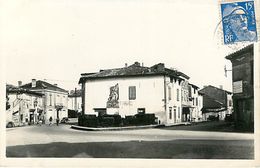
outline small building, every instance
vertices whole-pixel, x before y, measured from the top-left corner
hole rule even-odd
[[[191,109],[191,117],[192,121],[197,122],[201,122],[203,118],[202,115],[202,110],[201,112],[203,105],[203,97],[201,93],[199,91],[199,87],[193,84],[189,83],[189,98]]]
[[[55,122],[56,117],[57,118],[61,119],[64,117],[68,117],[68,91],[57,86],[57,84],[51,84],[45,81],[37,80],[32,78],[32,82],[22,85],[20,83],[20,88],[26,89],[32,91],[43,94],[44,95],[43,100],[43,119],[45,123],[49,123],[49,119],[51,116]]]
[[[93,114],[97,116],[105,114],[118,114],[123,117],[140,113],[154,114],[156,116],[158,124],[173,124],[182,122],[182,110],[185,103],[181,100],[184,93],[188,96],[188,89],[182,87],[187,86],[189,77],[183,73],[174,69],[166,68],[163,63],[160,63],[150,67],[145,67],[136,62],[132,65],[123,67],[123,68],[106,69],[96,73],[88,73],[82,74],[79,82],[82,86],[82,92],[83,114]]]
[[[232,73],[233,95],[233,100],[234,116],[235,124],[237,129],[254,130],[254,50],[254,45],[252,44],[248,46],[229,55],[225,57],[232,62]]]
[[[231,98],[232,94],[233,93],[225,90],[224,91],[222,87],[219,88],[211,85],[205,86],[203,86],[205,87],[199,91],[203,96],[203,106],[202,110],[203,116],[203,120],[207,120],[211,117],[217,117],[217,119],[221,120],[225,120],[226,113],[227,114],[231,114],[232,112],[232,100]]]
[[[77,117],[78,112],[79,113],[82,113],[82,91],[80,90],[74,89],[76,90],[71,90],[68,96],[68,116],[69,118],[73,118]]]
[[[6,109],[6,116],[7,123],[11,124],[10,126],[16,125],[16,126],[20,125],[24,125],[38,123],[39,119],[43,118],[43,94],[33,91],[27,89],[19,88],[15,86],[11,85],[6,85],[6,92],[8,104],[8,106]]]

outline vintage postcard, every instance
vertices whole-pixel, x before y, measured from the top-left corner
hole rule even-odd
[[[254,0],[150,0],[127,0],[123,1],[111,0],[26,0],[12,1],[2,0],[0,4],[0,31],[1,115],[0,167],[165,167],[260,167],[259,123],[260,69],[259,65],[260,47],[259,39],[260,23],[260,0]]]

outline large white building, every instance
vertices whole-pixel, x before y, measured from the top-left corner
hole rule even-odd
[[[172,69],[165,68],[164,64],[160,63],[150,67],[141,66],[137,61],[133,65],[120,68],[102,70],[96,73],[89,73],[81,74],[80,82],[82,85],[82,93],[83,113],[88,114],[102,115],[103,114],[118,114],[124,117],[130,115],[134,115],[138,113],[153,113],[157,118],[158,124],[173,124],[182,122],[182,111],[183,107],[182,94],[186,94],[188,97],[188,91],[183,89],[183,83],[188,84],[189,77],[182,72]],[[185,98],[188,107],[189,100]]]

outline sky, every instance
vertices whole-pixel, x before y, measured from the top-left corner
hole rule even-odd
[[[125,63],[130,65],[137,61],[148,67],[158,63],[165,63],[165,67],[177,69],[190,77],[190,82],[201,87],[205,85],[212,85],[216,86],[223,85],[226,90],[232,91],[232,77],[230,71],[224,76],[224,66],[231,70],[231,63],[224,58],[234,49],[223,45],[220,21],[220,8],[218,3],[211,0],[137,0],[127,0],[123,1],[115,0],[86,0],[37,0],[31,1],[24,0],[4,1],[1,5],[1,29],[0,40],[1,52],[5,57],[0,61],[4,63],[6,83],[16,85],[19,80],[24,84],[30,82],[34,78],[38,80],[46,79],[50,83],[56,83],[65,89],[70,90],[79,87],[78,83],[81,73],[96,72],[102,69],[124,67]]]

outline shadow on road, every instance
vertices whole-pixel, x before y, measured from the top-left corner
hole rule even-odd
[[[236,130],[233,122],[217,121],[209,121],[205,122],[197,123],[193,123],[190,125],[183,125],[175,126],[163,127],[159,129],[176,130],[181,130],[198,131],[206,131],[223,132],[229,132],[246,133],[253,133],[252,131],[238,130]]]
[[[19,146],[11,146],[6,148],[7,157],[69,157],[92,158],[142,158],[183,159],[253,159],[254,155],[253,140],[174,140],[170,141],[139,141],[117,142],[102,142],[80,143],[66,143],[62,142],[45,144],[23,145]]]

